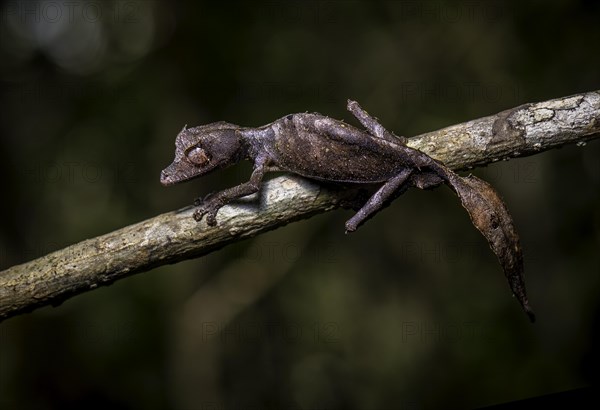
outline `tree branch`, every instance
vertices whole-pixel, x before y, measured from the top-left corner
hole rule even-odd
[[[45,305],[56,305],[75,295],[155,267],[203,255],[229,244],[316,214],[334,209],[349,203],[357,196],[359,190],[323,185],[298,177],[290,175],[275,178],[265,183],[258,199],[255,194],[219,210],[217,227],[209,227],[203,222],[198,224],[192,217],[192,207],[166,213],[96,238],[87,240],[31,261],[0,272],[0,321]],[[600,136],[600,90],[534,104],[527,104],[496,114],[411,138],[407,144],[443,162],[453,169],[463,169],[491,163],[499,160],[529,155],[574,142],[581,143]]]

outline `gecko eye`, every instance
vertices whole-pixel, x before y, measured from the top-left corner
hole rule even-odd
[[[189,161],[193,164],[199,166],[203,166],[207,164],[210,160],[210,159],[206,153],[203,149],[199,147],[196,147],[188,151],[186,155]]]

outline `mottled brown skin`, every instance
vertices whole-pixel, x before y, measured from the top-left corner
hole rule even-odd
[[[200,221],[206,214],[208,225],[215,225],[218,210],[233,199],[258,192],[265,173],[271,171],[286,171],[316,180],[352,184],[380,184],[379,188],[346,224],[346,232],[352,232],[410,186],[424,189],[445,183],[456,192],[475,226],[486,238],[501,264],[513,292],[532,321],[535,317],[528,303],[523,278],[523,261],[519,238],[504,202],[490,185],[473,176],[461,177],[442,164],[422,152],[405,145],[406,140],[389,132],[354,101],[348,101],[348,109],[366,129],[367,133],[341,121],[314,113],[291,114],[260,128],[244,128],[224,121],[182,130],[176,138],[175,160],[161,174],[161,184],[169,185],[185,181],[234,164],[244,159],[254,161],[254,169],[249,181],[196,201],[195,220]]]

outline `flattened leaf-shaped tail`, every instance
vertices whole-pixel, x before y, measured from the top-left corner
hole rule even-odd
[[[528,302],[523,276],[523,258],[518,235],[514,226],[512,218],[507,209],[506,205],[491,185],[474,176],[462,177],[446,168],[447,182],[459,197],[463,206],[468,212],[475,227],[483,234],[501,264],[512,291],[520,303],[531,322],[535,322],[535,316]]]

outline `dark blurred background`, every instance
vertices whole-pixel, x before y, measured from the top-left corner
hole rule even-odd
[[[558,392],[592,384],[598,380],[600,307],[600,142],[592,141],[584,147],[570,146],[472,171],[502,192],[523,240],[529,296],[539,320],[531,326],[510,291],[494,256],[450,190],[410,191],[353,235],[344,235],[343,223],[353,213],[341,210],[311,218],[226,248],[202,258],[159,268],[78,296],[62,304],[8,320],[0,325],[0,409],[142,408],[147,409],[371,409],[472,408]],[[76,1],[6,1],[0,6],[0,110],[1,190],[0,270],[190,203],[195,197],[248,179],[249,165],[235,167],[187,184],[166,188],[159,185],[159,173],[172,159],[175,135],[181,128],[221,120],[248,126],[261,126],[291,112],[315,111],[353,122],[345,108],[346,98],[354,98],[395,133],[410,136],[487,115],[525,103],[600,89],[600,7],[595,1],[522,2],[468,1],[260,1],[256,2]]]

